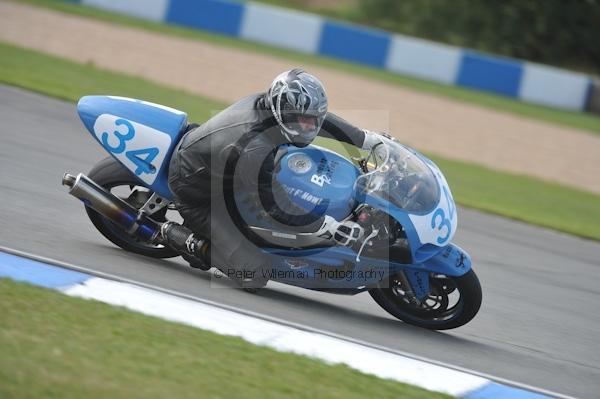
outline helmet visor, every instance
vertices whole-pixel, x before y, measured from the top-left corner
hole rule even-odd
[[[297,121],[301,132],[305,133],[309,133],[315,131],[317,128],[317,118],[312,116],[298,116]]]
[[[282,112],[282,121],[285,129],[294,136],[299,136],[303,140],[313,140],[317,135],[324,119],[308,113],[302,114],[295,112]]]

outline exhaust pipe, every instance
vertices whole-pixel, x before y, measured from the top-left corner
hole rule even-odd
[[[140,238],[148,242],[154,242],[160,232],[161,224],[153,220],[146,215],[144,211],[139,211],[128,203],[117,197],[96,183],[85,175],[81,173],[75,176],[65,173],[62,180],[62,184],[70,188],[68,193],[81,200],[86,205],[125,230],[129,234]]]

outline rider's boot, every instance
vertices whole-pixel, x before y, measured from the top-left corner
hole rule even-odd
[[[209,242],[196,238],[190,229],[174,222],[166,222],[161,225],[160,236],[161,242],[171,247],[180,253],[180,254],[192,267],[207,270],[211,268],[208,254]]]
[[[241,288],[250,293],[255,293],[265,286],[269,280],[271,269],[264,266],[269,260],[256,253],[252,258],[253,262],[248,260],[248,251],[240,247],[233,251],[227,260],[227,264],[232,265],[238,272],[229,277]]]
[[[237,283],[245,291],[253,294],[259,292],[260,289],[265,287],[268,282],[268,279],[259,277],[257,278],[251,278],[238,280]]]

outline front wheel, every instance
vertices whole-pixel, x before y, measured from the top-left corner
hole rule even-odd
[[[479,281],[474,271],[470,270],[461,277],[455,277],[432,273],[429,277],[430,281],[430,292],[423,300],[416,300],[412,294],[412,290],[403,283],[406,279],[398,278],[401,276],[392,276],[389,280],[389,285],[384,287],[377,287],[369,290],[370,295],[382,308],[395,317],[407,323],[432,330],[443,330],[456,328],[468,323],[477,313],[482,303],[482,293]]]

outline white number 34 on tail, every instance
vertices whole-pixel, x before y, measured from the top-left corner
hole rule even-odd
[[[168,134],[138,123],[110,114],[102,114],[96,120],[94,126],[94,134],[104,148],[119,160],[125,166],[134,173],[144,182],[149,185],[153,184],[163,164],[167,152],[171,143],[171,138]]]

